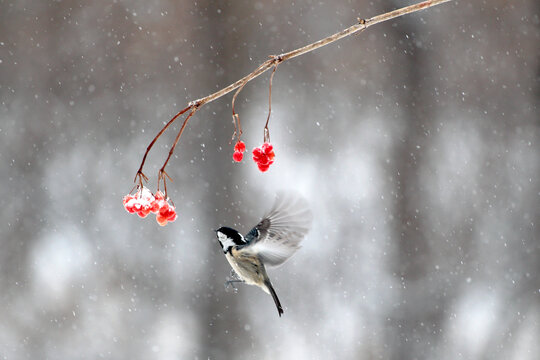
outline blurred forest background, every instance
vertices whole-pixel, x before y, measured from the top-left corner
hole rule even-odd
[[[121,200],[130,189],[145,148],[164,123],[189,102],[214,92],[255,69],[269,55],[289,51],[348,27],[359,17],[369,17],[413,3],[387,0],[288,1],[66,0],[56,1],[0,1],[0,279],[0,359],[538,359],[540,331],[540,3],[536,0],[455,1],[391,21],[280,65],[274,79],[271,130],[277,162],[263,175],[249,157],[241,164],[232,163],[231,95],[204,106],[191,121],[167,169],[174,180],[168,191],[179,212],[178,221],[161,228],[152,217],[142,220],[124,211]],[[310,200],[316,221],[301,250],[283,267],[268,271],[286,311],[279,319],[270,296],[254,287],[240,286],[236,293],[223,287],[230,270],[211,230],[226,224],[245,232],[255,224],[281,188],[299,192]],[[267,110],[269,72],[246,86],[237,101],[248,149],[261,145]],[[156,177],[179,128],[179,123],[162,137],[148,158],[145,173],[151,177],[149,187],[155,191]]]

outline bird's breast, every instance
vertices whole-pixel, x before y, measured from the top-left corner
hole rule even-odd
[[[246,282],[247,284],[261,286],[264,284],[264,277],[265,271],[260,261],[257,257],[251,255],[247,255],[240,252],[233,248],[231,252],[226,254],[226,257],[231,266],[240,278]]]

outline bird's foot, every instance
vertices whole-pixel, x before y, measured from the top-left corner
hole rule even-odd
[[[226,291],[230,286],[232,287],[234,292],[236,293],[238,290],[236,286],[235,287],[235,283],[243,283],[244,281],[245,280],[237,279],[228,279],[224,284]]]

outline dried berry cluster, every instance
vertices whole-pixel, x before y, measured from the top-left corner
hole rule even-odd
[[[137,213],[140,217],[144,218],[150,213],[156,214],[156,219],[159,225],[164,226],[169,222],[175,221],[177,217],[177,214],[173,205],[169,203],[169,199],[165,199],[163,193],[158,190],[154,196],[148,188],[138,186],[138,190],[134,195],[130,194],[124,196],[123,201],[124,209],[130,213]]]

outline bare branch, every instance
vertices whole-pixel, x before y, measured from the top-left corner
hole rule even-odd
[[[210,95],[195,101],[201,106],[218,98],[225,95],[248,82],[254,79],[265,72],[276,64],[276,59],[279,58],[280,63],[312,51],[358,32],[364,30],[373,25],[401,16],[415,12],[450,1],[451,0],[429,0],[423,2],[382,14],[365,20],[361,20],[356,24],[337,33],[298,49],[276,56],[271,56],[272,59],[266,61],[259,66],[256,70],[230,85]]]
[[[180,116],[191,109],[191,113],[186,118],[169,153],[168,157],[160,171],[160,178],[163,178],[164,170],[189,119],[198,109],[207,103],[211,102],[239,88],[233,99],[233,105],[237,95],[248,82],[256,78],[274,66],[274,72],[277,65],[280,63],[312,51],[351,35],[362,31],[373,25],[398,17],[425,9],[450,1],[451,0],[428,0],[369,18],[370,19],[359,19],[357,23],[337,33],[315,42],[300,48],[277,56],[273,55],[270,59],[264,62],[253,71],[239,80],[220,90],[203,98],[190,102],[187,107],[174,116],[160,131],[152,141],[148,147],[144,155],[140,166],[135,177],[135,181],[139,180],[142,187],[142,180],[147,179],[142,171],[148,153],[156,141],[171,124]],[[233,106],[233,117],[237,122],[239,128],[240,126],[239,118],[235,115]],[[267,130],[265,126],[265,135]]]

